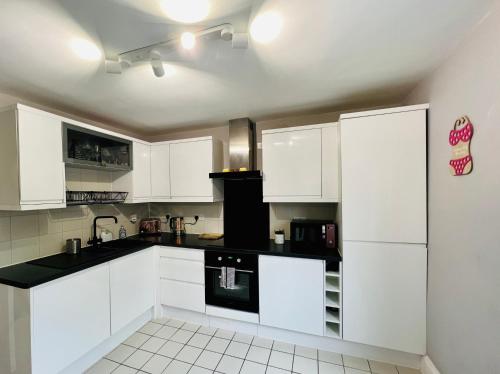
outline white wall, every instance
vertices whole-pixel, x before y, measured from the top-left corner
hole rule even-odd
[[[500,374],[500,5],[482,22],[459,48],[439,69],[421,83],[409,97],[408,104],[430,102],[429,127],[429,253],[428,298],[428,354],[442,374]],[[472,144],[472,152],[474,159],[474,170],[470,176],[452,177],[447,169],[451,151],[448,141],[448,135],[456,118],[464,115],[469,115],[476,129]]]

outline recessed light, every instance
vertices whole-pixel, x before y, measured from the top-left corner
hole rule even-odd
[[[278,37],[281,31],[283,24],[283,20],[280,14],[276,12],[270,11],[261,14],[256,17],[253,21],[250,28],[250,32],[252,39],[259,43],[265,44],[269,43]]]
[[[178,22],[187,23],[191,23],[198,22],[204,19],[208,16],[210,8],[209,0],[162,0],[161,7],[165,14],[171,19]]]
[[[193,49],[196,43],[196,38],[194,34],[190,32],[183,32],[181,36],[181,43],[184,49],[190,50]]]
[[[96,61],[101,59],[102,54],[100,49],[92,42],[86,39],[79,38],[75,38],[71,40],[70,45],[71,48],[76,55],[82,59],[89,61]]]

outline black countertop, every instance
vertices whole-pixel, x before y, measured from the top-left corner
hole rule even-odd
[[[39,285],[77,272],[127,255],[157,245],[173,247],[199,249],[209,251],[236,252],[326,260],[328,263],[335,262],[340,262],[342,259],[337,249],[325,250],[297,249],[291,248],[289,240],[282,245],[277,245],[271,240],[265,245],[255,248],[235,248],[224,244],[224,239],[216,240],[200,240],[197,235],[188,235],[181,237],[176,237],[168,233],[156,236],[142,236],[138,235],[130,237],[125,240],[115,240],[104,245],[114,248],[83,249],[80,255],[70,255],[63,253],[11,266],[0,268],[0,283],[24,289],[32,288]]]

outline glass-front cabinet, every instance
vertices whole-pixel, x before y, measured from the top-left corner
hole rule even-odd
[[[118,170],[132,170],[132,142],[127,140],[94,131],[66,123],[63,123],[63,146],[64,162],[70,166],[92,168],[106,168]]]

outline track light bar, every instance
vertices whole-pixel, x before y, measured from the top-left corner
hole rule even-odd
[[[119,54],[116,59],[106,59],[105,64],[105,68],[108,73],[120,74],[122,66],[145,61],[150,61],[156,76],[163,76],[164,74],[159,75],[163,69],[161,54],[156,49],[174,48],[180,44],[186,47],[187,43],[182,43],[181,37],[177,37],[169,40],[153,44],[143,47],[127,51]],[[190,38],[199,39],[205,36],[214,35],[225,41],[232,41],[232,48],[239,49],[244,49],[248,48],[248,33],[235,33],[232,25],[227,23],[190,33]]]

